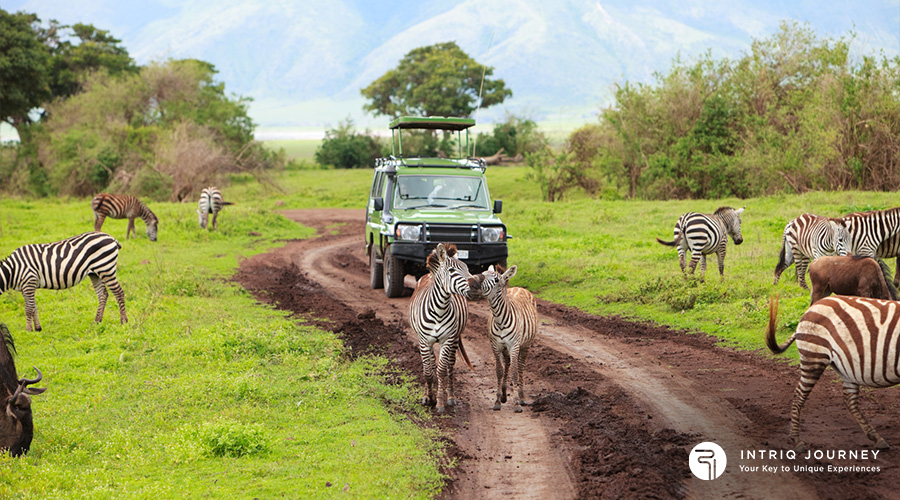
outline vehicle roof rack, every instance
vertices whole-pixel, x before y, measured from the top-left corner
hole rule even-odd
[[[458,131],[465,130],[475,125],[475,120],[468,118],[444,117],[427,117],[404,116],[394,119],[390,124],[390,129],[416,129],[447,130]]]

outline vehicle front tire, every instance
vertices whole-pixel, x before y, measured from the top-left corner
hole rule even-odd
[[[383,274],[384,272],[382,263],[377,263],[377,255],[376,250],[373,245],[370,251],[370,284],[372,289],[380,289],[384,287]]]
[[[403,280],[404,282],[404,262],[393,256],[390,247],[384,250],[383,267],[383,284],[386,296],[390,298],[400,297],[403,293],[404,289]]]

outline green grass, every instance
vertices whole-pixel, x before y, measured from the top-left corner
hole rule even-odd
[[[321,140],[315,139],[275,139],[262,142],[266,147],[273,150],[284,149],[288,159],[303,160],[307,160],[312,161],[316,150],[321,142]]]
[[[816,192],[751,199],[644,201],[597,201],[576,190],[563,202],[543,203],[538,184],[525,178],[529,167],[489,167],[487,173],[492,197],[504,200],[502,218],[511,234],[509,263],[520,267],[514,285],[526,287],[544,299],[569,305],[594,314],[614,314],[716,335],[725,343],[748,349],[762,349],[762,336],[768,320],[768,299],[775,294],[780,295],[779,338],[784,339],[808,306],[809,294],[797,285],[793,266],[786,271],[777,285],[772,284],[785,223],[806,211],[835,217],[851,211],[879,209],[896,206],[896,193],[860,192]],[[675,223],[680,215],[689,211],[708,213],[725,206],[747,207],[742,217],[743,244],[738,246],[729,240],[723,280],[719,278],[715,256],[709,256],[706,282],[682,277],[675,249],[658,244],[656,238],[671,240]],[[365,207],[372,170],[316,171],[285,172],[278,180],[292,194],[280,197],[287,208],[326,207]],[[249,183],[243,188],[265,197],[265,191]]]
[[[263,306],[230,279],[240,259],[266,250],[288,239],[309,237],[313,232],[271,212],[270,205],[248,197],[228,196],[238,203],[222,212],[217,233],[199,230],[193,204],[151,204],[160,219],[159,242],[149,243],[138,220],[139,239],[124,240],[126,221],[108,219],[103,227],[123,244],[119,260],[119,278],[125,292],[130,323],[119,325],[117,308],[111,296],[103,323],[93,323],[97,299],[88,281],[63,291],[38,290],[37,301],[43,332],[26,332],[22,295],[14,290],[0,296],[0,320],[9,326],[17,343],[19,376],[33,376],[31,365],[42,369],[47,392],[32,398],[37,431],[30,453],[23,459],[0,458],[0,498],[66,499],[81,498],[272,498],[277,497],[430,498],[440,490],[439,447],[431,432],[421,430],[409,417],[428,418],[416,405],[417,384],[387,385],[379,374],[391,369],[383,359],[346,360],[341,343],[331,334],[294,323],[281,312]],[[58,240],[92,228],[89,200],[4,200],[0,201],[0,256],[23,244]]]

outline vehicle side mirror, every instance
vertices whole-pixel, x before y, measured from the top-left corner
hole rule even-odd
[[[502,200],[494,200],[493,213],[500,214],[502,211]]]
[[[382,197],[375,197],[373,201],[373,207],[374,211],[382,211],[384,208],[384,201]]]

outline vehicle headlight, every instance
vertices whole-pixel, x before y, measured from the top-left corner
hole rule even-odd
[[[482,227],[482,241],[490,243],[498,242],[502,240],[504,235],[504,231],[502,227]]]
[[[403,240],[416,241],[419,239],[421,232],[421,226],[419,225],[397,224],[395,232],[395,236],[399,239]]]

